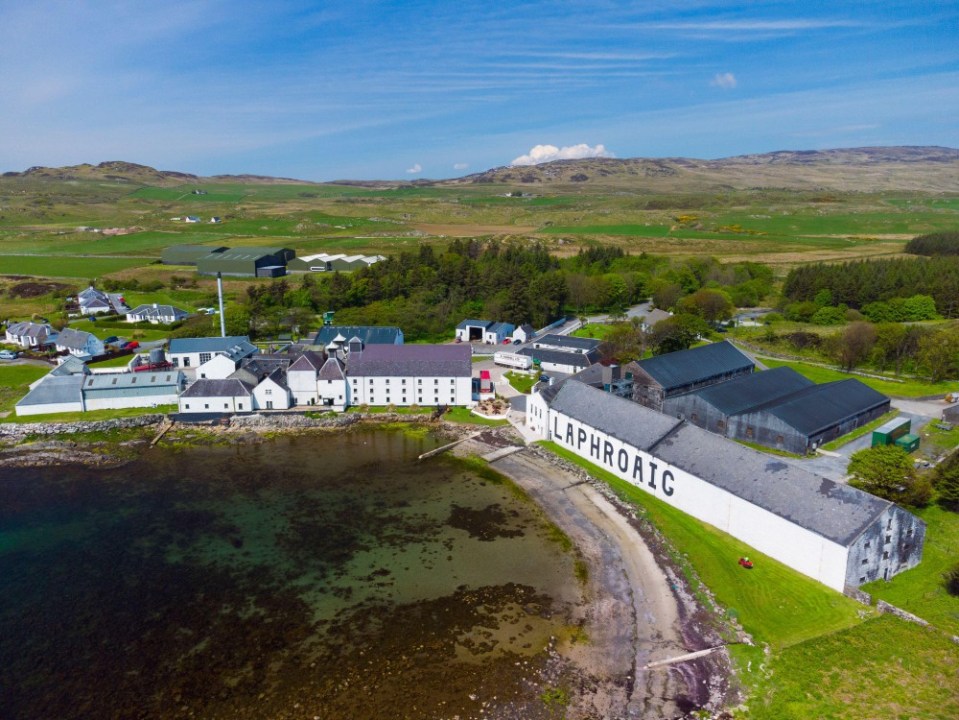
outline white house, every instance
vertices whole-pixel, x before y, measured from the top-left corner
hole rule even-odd
[[[111,314],[123,315],[130,310],[121,294],[106,293],[91,286],[77,294],[77,301],[82,315]]]
[[[199,379],[179,395],[179,412],[184,413],[197,414],[226,413],[231,414],[239,412],[245,413],[253,411],[253,386],[239,379]]]
[[[290,390],[286,383],[286,372],[281,368],[277,368],[262,379],[253,389],[254,409],[259,410],[272,410],[287,409],[292,406]]]
[[[349,405],[439,405],[472,406],[472,375],[471,348],[466,345],[368,345],[358,352],[351,352],[347,368],[349,383]]]
[[[154,303],[140,305],[126,314],[126,321],[131,323],[142,322],[149,322],[152,324],[171,324],[184,319],[190,314],[181,309],[171,305],[163,305]]]
[[[197,367],[195,377],[198,379],[225,379],[234,373],[237,369],[239,365],[239,360],[235,359],[231,354],[216,354],[208,360]]]
[[[301,355],[291,363],[287,370],[287,383],[292,396],[294,405],[314,405],[318,403],[318,375],[324,362],[321,354],[308,352]]]
[[[255,354],[259,351],[249,340],[248,336],[230,336],[224,337],[189,338],[175,338],[170,341],[168,355],[170,361],[176,368],[197,367],[208,361],[216,355],[227,355],[237,362]]]
[[[840,592],[876,579],[887,578],[920,563],[926,527],[922,521],[888,501],[822,477],[633,402],[571,380],[529,399],[526,422],[530,429],[666,503],[737,538],[744,544],[743,553],[748,555],[747,545]]]
[[[535,335],[535,330],[530,324],[524,324],[514,329],[512,336],[512,341],[515,343],[528,343]]]
[[[56,333],[49,324],[43,323],[26,322],[11,323],[7,327],[5,333],[6,342],[16,344],[25,349],[40,349],[53,343]]]
[[[319,372],[316,380],[317,404],[336,411],[344,411],[350,404],[349,386],[342,362],[334,357],[329,357]]]
[[[90,333],[69,328],[65,328],[58,334],[55,342],[57,351],[68,352],[72,355],[81,359],[88,359],[103,354],[105,350],[104,342]]]

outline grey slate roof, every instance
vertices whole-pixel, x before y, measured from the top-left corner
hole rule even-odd
[[[149,318],[171,317],[178,319],[185,317],[189,314],[185,311],[172,305],[148,304],[142,304],[130,311],[126,314],[139,315],[143,315]]]
[[[345,375],[342,364],[337,358],[331,357],[324,363],[317,376],[317,380],[345,380]]]
[[[765,371],[753,373],[711,386],[691,393],[714,407],[725,415],[735,415],[789,396],[797,391],[814,385],[814,383],[790,368],[784,366]]]
[[[763,410],[775,416],[805,435],[813,435],[834,426],[845,420],[870,410],[890,404],[889,398],[855,379],[847,379],[809,387],[799,391],[786,398],[768,403],[755,411]]]
[[[72,349],[81,350],[85,350],[87,345],[88,339],[93,336],[90,333],[69,328],[65,328],[59,332],[56,342],[57,346]]]
[[[754,363],[744,354],[727,341],[723,341],[691,349],[669,353],[637,361],[637,365],[647,373],[666,390],[680,387],[738,370],[754,367]]]
[[[35,323],[30,321],[24,321],[10,324],[7,328],[7,331],[10,335],[18,337],[37,337],[54,334],[52,327],[48,324]]]
[[[395,344],[402,332],[398,327],[388,326],[323,326],[318,332],[314,341],[314,345],[326,346],[341,334],[345,340],[357,337],[366,345],[385,344]]]
[[[599,340],[592,338],[583,338],[554,334],[548,334],[534,340],[534,344],[538,346],[542,345],[578,351],[587,351],[595,349],[601,344]]]
[[[63,361],[55,368],[51,370],[50,375],[59,376],[82,374],[90,374],[91,371],[83,361],[74,356],[70,355],[65,357]]]
[[[472,377],[471,348],[467,345],[370,345],[358,353],[351,353],[346,372],[351,376],[446,377]]]
[[[653,448],[651,453],[662,460],[753,504],[846,547],[872,522],[892,504],[849,486],[837,483],[640,405],[573,381],[566,382],[551,403],[552,408],[640,449]]]
[[[227,337],[175,338],[170,340],[169,352],[178,354],[207,352],[214,353],[226,353],[232,357],[238,353],[238,357],[233,358],[245,357],[256,352],[256,347],[250,343],[248,336],[229,336]]]
[[[58,376],[49,373],[44,379],[25,395],[16,405],[21,406],[67,403],[79,403],[82,397],[81,390],[85,375],[79,374]]]
[[[323,367],[323,360],[321,354],[310,352],[304,352],[297,357],[289,366],[288,371],[300,371],[315,372]]]
[[[147,386],[152,387],[164,387],[168,389],[179,385],[182,379],[182,373],[176,370],[165,370],[158,372],[121,373],[111,373],[93,374],[86,377],[83,385],[84,391],[95,390],[127,388]]]
[[[508,334],[512,333],[516,326],[507,322],[494,322],[487,327],[485,331],[490,332]]]
[[[585,353],[541,348],[536,348],[527,346],[516,352],[516,354],[525,355],[543,362],[566,365],[579,368],[585,368],[599,360],[599,351],[593,350]]]
[[[180,398],[201,397],[249,397],[252,393],[253,386],[238,379],[200,379],[195,382],[181,394]]]
[[[246,371],[257,377],[258,381],[271,374],[278,368],[285,372],[289,367],[293,358],[288,355],[264,354],[258,354],[241,361],[240,367]]]

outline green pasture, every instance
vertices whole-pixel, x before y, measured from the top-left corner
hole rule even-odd
[[[879,581],[863,586],[864,591],[923,618],[943,632],[959,636],[959,597],[950,596],[943,587],[942,576],[948,568],[959,562],[959,514],[944,509],[937,505],[931,505],[925,508],[911,511],[926,522],[927,530],[922,561],[918,566],[895,576],[888,581]]]
[[[13,274],[52,278],[75,278],[90,279],[138,266],[143,266],[153,262],[153,258],[132,257],[126,258],[110,257],[44,256],[10,255],[0,255],[0,275]]]
[[[16,404],[28,391],[31,383],[49,373],[53,366],[41,366],[21,364],[13,364],[9,362],[0,361],[0,415],[7,413],[12,414],[4,421],[10,421]]]
[[[588,338],[603,340],[614,329],[614,325],[598,323],[590,323],[574,331],[570,334],[575,337]]]
[[[882,393],[893,397],[912,398],[943,396],[947,393],[955,390],[956,382],[946,382],[932,383],[918,379],[903,378],[901,382],[879,379],[869,376],[856,375],[829,368],[796,361],[787,361],[762,357],[760,353],[761,362],[769,368],[787,366],[818,384],[840,380],[854,378]]]
[[[754,696],[747,703],[747,709],[737,716],[757,720],[808,720],[812,718],[827,718],[831,720],[869,720],[942,719],[959,717],[959,647],[941,633],[888,616],[881,616],[850,628],[818,637],[784,649],[774,655],[768,665],[766,677],[760,681]],[[754,663],[752,677],[761,677],[758,664]]]
[[[854,601],[760,553],[725,533],[685,514],[552,442],[543,442],[543,446],[565,459],[582,467],[595,477],[609,484],[622,499],[639,508],[642,514],[667,537],[676,552],[680,563],[687,562],[729,615],[736,617],[746,631],[758,641],[769,643],[775,650],[858,624],[860,620],[858,613],[866,609]],[[745,554],[756,564],[751,571],[744,570],[736,561]]]

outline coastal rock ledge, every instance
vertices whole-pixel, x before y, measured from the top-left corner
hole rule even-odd
[[[113,430],[143,427],[158,425],[165,420],[165,415],[158,413],[132,417],[93,421],[81,421],[69,423],[0,423],[0,440],[7,442],[20,442],[29,438],[36,438],[40,436],[53,436],[76,433],[108,432]]]

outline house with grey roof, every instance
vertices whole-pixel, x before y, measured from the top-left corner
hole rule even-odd
[[[199,414],[220,413],[224,414],[247,413],[253,411],[253,385],[237,378],[227,379],[198,379],[179,395],[179,413]]]
[[[337,357],[328,357],[316,376],[316,404],[335,411],[341,411],[345,410],[349,401],[349,384],[343,363]]]
[[[671,398],[752,373],[756,365],[750,358],[727,341],[723,341],[685,350],[673,352],[629,363],[634,376],[633,400],[645,406],[662,412],[673,413]]]
[[[28,393],[15,404],[15,412],[17,416],[26,416],[44,414],[68,412],[82,412],[84,408],[83,404],[82,387],[85,375],[81,374],[54,375],[47,374],[32,386]]]
[[[177,404],[179,395],[184,386],[184,376],[179,370],[165,370],[158,372],[147,371],[136,373],[129,372],[93,374],[86,376],[83,382],[82,391],[85,410],[115,409],[141,407],[154,407]]]
[[[600,340],[593,338],[583,338],[565,335],[550,333],[536,339],[531,345],[535,348],[540,349],[559,350],[557,351],[580,353],[587,353],[598,348],[601,343]]]
[[[431,405],[472,406],[472,353],[469,345],[441,345],[370,345],[350,354],[347,364],[347,377],[349,381],[349,405],[394,405],[398,406]]]
[[[553,349],[546,347],[539,347],[528,345],[515,351],[515,354],[529,356],[535,365],[546,373],[559,373],[572,375],[600,361],[600,352],[596,349],[585,351],[576,350],[572,351]]]
[[[89,287],[77,294],[77,302],[82,315],[112,314],[123,315],[130,310],[121,294],[103,292],[89,285]]]
[[[88,360],[105,352],[104,342],[91,333],[70,328],[64,328],[57,336],[55,342],[56,351],[67,352],[72,355],[83,360]]]
[[[926,524],[895,504],[799,468],[672,417],[570,379],[547,401],[530,398],[540,413],[526,412],[529,429],[645,492],[699,520],[726,532],[743,543],[743,555],[749,555],[748,546],[840,592],[877,579],[886,579],[915,566],[921,561]]]
[[[462,342],[482,342],[488,344],[501,344],[512,335],[516,328],[514,324],[506,322],[499,322],[486,320],[468,319],[460,322],[455,329],[455,338]]]
[[[526,343],[533,339],[536,333],[535,329],[530,324],[526,323],[519,326],[513,332],[512,339],[513,343]]]
[[[641,329],[645,332],[649,332],[660,322],[672,316],[671,312],[666,311],[656,308],[652,308],[651,310],[641,317],[640,324]]]
[[[171,324],[183,320],[189,316],[188,312],[171,305],[153,303],[151,304],[142,304],[126,313],[126,321],[131,323],[142,322],[148,322],[152,324]]]
[[[168,352],[168,360],[176,367],[186,368],[199,366],[218,355],[226,355],[234,364],[233,371],[240,361],[257,353],[258,349],[249,340],[248,336],[228,336],[226,337],[187,338],[175,338],[170,340]]]
[[[48,323],[36,323],[29,321],[10,323],[5,330],[5,342],[18,345],[22,348],[38,350],[55,344],[56,333]]]

